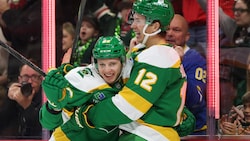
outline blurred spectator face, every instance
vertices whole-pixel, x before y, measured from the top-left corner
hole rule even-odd
[[[187,40],[189,39],[190,35],[188,31],[188,27],[187,23],[183,17],[179,15],[176,14],[172,20],[169,26],[166,31],[166,38],[167,42],[173,44],[173,45],[184,46]]]
[[[236,2],[233,11],[234,9],[234,15],[236,23],[239,26],[243,26],[244,28],[244,26],[248,27],[250,24],[250,11],[246,4],[243,0],[237,0]]]
[[[246,122],[250,123],[250,103],[249,104],[248,102],[243,104],[244,106],[243,110],[245,121],[246,119]]]
[[[65,51],[66,52],[68,48],[71,48],[73,44],[74,40],[74,38],[67,30],[63,29],[63,33],[62,46],[63,51]]]
[[[81,25],[80,32],[80,38],[82,42],[83,43],[87,42],[89,39],[98,35],[98,31],[96,30],[92,24],[86,21],[83,21]]]
[[[38,92],[40,88],[42,80],[42,76],[37,72],[33,69],[27,65],[25,65],[21,68],[19,78],[18,76],[19,83],[26,82],[31,83],[32,88],[36,91],[34,92]]]

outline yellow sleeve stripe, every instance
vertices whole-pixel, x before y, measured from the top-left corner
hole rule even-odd
[[[181,62],[181,60],[179,60],[171,67],[176,68],[180,68]]]
[[[61,129],[61,127],[58,127],[58,129],[57,127],[53,133],[51,138],[52,138],[56,141],[70,141],[70,140],[66,135]]]
[[[139,95],[138,94],[127,87],[125,86],[119,93],[127,102],[138,110],[143,113],[146,113],[152,105],[152,103],[151,103]]]
[[[105,83],[105,84],[99,86],[95,88],[88,91],[90,93],[91,93],[97,90],[101,90],[110,88],[110,86],[109,85]]]
[[[66,114],[69,118],[72,114],[73,116],[74,111],[72,111],[74,110],[70,111],[64,108],[63,110],[64,114]]]

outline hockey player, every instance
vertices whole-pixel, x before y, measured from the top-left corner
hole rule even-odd
[[[50,140],[71,140],[76,141],[81,140],[85,141],[89,140],[94,141],[104,140],[115,141],[118,139],[119,131],[117,126],[113,126],[105,128],[94,129],[88,128],[79,131],[71,130],[71,127],[66,124],[71,115],[74,111],[74,107],[86,104],[87,103],[97,103],[102,100],[115,94],[122,88],[130,71],[129,69],[131,65],[129,63],[125,63],[126,59],[125,52],[125,48],[121,40],[116,37],[100,37],[95,46],[93,52],[94,60],[94,64],[84,67],[79,67],[72,69],[72,65],[63,65],[57,69],[49,72],[42,84],[44,90],[48,100],[43,106],[40,112],[40,121],[44,128],[51,130],[55,129]]]
[[[100,128],[108,126],[115,126],[120,125],[119,127],[123,132],[119,139],[121,141],[157,141],[180,140],[179,134],[172,128],[179,125],[182,111],[184,106],[186,86],[185,79],[181,73],[180,68],[181,63],[180,58],[176,51],[165,41],[165,29],[169,24],[174,15],[174,11],[171,4],[168,0],[137,0],[133,5],[133,10],[134,10],[132,27],[136,35],[136,42],[137,46],[133,48],[131,55],[133,58],[134,64],[131,71],[130,77],[125,85],[120,92],[111,98],[107,98],[95,105],[84,106],[78,107],[69,122],[76,125],[70,128],[77,131],[88,127],[91,128]]]

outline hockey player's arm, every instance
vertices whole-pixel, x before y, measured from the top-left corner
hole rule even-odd
[[[50,71],[45,78],[42,83],[42,87],[48,100],[49,106],[51,108],[59,110],[63,108],[67,103],[68,102],[68,98],[72,96],[72,91],[70,87],[69,87],[70,85],[66,79],[65,79],[63,74],[61,73],[59,69],[55,69]]]
[[[63,123],[62,115],[60,114],[63,112],[59,111],[54,111],[54,110],[49,108],[48,105],[47,101],[46,103],[44,103],[39,112],[39,120],[42,126],[47,129],[50,130],[52,130],[59,126]]]
[[[138,71],[140,75],[141,71],[140,71],[135,68],[133,68],[133,73],[132,71],[131,76],[126,85],[118,94],[97,104],[91,108],[90,109],[84,116],[88,118],[89,119],[85,121],[90,121],[89,125],[90,124],[92,124],[96,127],[112,126],[129,123],[132,121],[135,121],[139,119],[151,108],[153,104],[160,96],[160,95],[165,88],[156,87],[158,88],[157,91],[153,84],[154,83],[160,84],[162,79],[158,79],[159,82],[157,83],[155,78],[156,78],[154,74],[149,74],[151,75],[150,79],[152,79],[152,84],[150,84],[150,85],[137,83],[137,82],[141,82],[143,81],[139,81],[140,77],[139,78]],[[152,86],[152,90],[151,88],[150,86]]]

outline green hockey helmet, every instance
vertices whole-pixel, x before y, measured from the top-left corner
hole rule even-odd
[[[96,43],[93,50],[94,63],[98,62],[97,61],[97,59],[101,59],[116,58],[120,58],[122,63],[125,63],[126,55],[125,47],[122,41],[122,40],[117,37],[113,36],[107,36],[105,37],[103,36],[99,38]]]
[[[133,11],[146,17],[146,21],[147,23],[151,23],[156,20],[160,21],[161,25],[162,32],[163,31],[165,31],[167,26],[169,25],[174,15],[174,10],[172,4],[167,0],[136,0],[136,1],[133,5]]]

